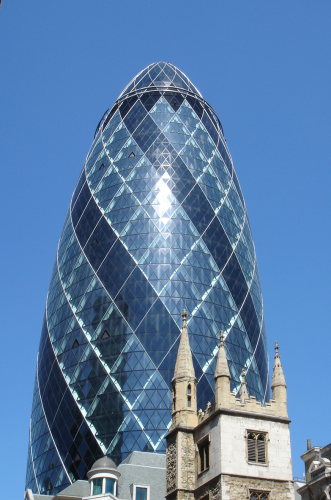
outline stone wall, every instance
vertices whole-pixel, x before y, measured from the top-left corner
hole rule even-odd
[[[294,483],[241,477],[223,475],[213,479],[196,490],[195,495],[195,500],[204,500],[207,498],[210,500],[249,500],[250,490],[263,491],[269,492],[270,500],[294,500],[294,489],[293,484]]]
[[[168,438],[167,442],[166,453],[166,492],[168,493],[172,491],[176,488],[177,484],[177,433]]]
[[[221,496],[222,500],[242,500],[249,499],[250,490],[265,491],[271,492],[269,493],[270,500],[294,500],[294,490],[293,483],[289,481],[287,482],[251,478],[228,476],[222,476],[222,491],[223,495]]]
[[[194,490],[195,488],[196,473],[195,462],[195,445],[193,433],[180,433],[180,456],[181,454],[180,464],[181,482],[180,487],[186,490]]]

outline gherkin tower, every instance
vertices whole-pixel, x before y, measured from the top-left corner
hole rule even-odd
[[[198,386],[198,408],[213,400],[215,363],[220,330],[224,331],[233,392],[238,392],[241,368],[246,369],[249,392],[262,402],[269,398],[268,356],[262,297],[254,246],[244,200],[218,117],[196,88],[182,72],[169,63],[154,63],[138,74],[122,92],[112,108],[102,117],[72,197],[59,243],[48,293],[39,349],[30,425],[26,487],[40,493],[56,493],[75,480],[83,478],[95,460],[107,453],[118,463],[134,450],[165,453],[164,437],[170,424],[171,392],[170,387],[180,335],[181,312],[185,306],[189,313],[188,326]]]

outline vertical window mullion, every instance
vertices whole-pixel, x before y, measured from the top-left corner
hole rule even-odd
[[[257,437],[256,435],[254,436],[255,440],[255,462],[258,462],[258,458],[257,443]]]

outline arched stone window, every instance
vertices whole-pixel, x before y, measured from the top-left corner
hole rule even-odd
[[[267,434],[262,432],[252,432],[248,431],[247,436],[247,458],[248,462],[252,463],[261,464],[267,464],[267,449],[266,445],[267,441]]]
[[[190,408],[191,406],[191,385],[189,384],[187,388],[187,407]]]

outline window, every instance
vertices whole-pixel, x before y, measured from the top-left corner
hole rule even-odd
[[[247,432],[247,458],[248,462],[259,464],[267,464],[266,455],[266,449],[267,435],[266,433],[252,432]]]
[[[75,348],[79,346],[79,343],[77,339],[75,339],[74,344],[73,342],[72,348]]]
[[[134,500],[149,500],[149,487],[147,486],[141,486],[135,485],[134,488]]]
[[[98,478],[93,480],[93,495],[95,495],[102,494],[102,484],[103,480],[102,478]]]
[[[269,494],[269,492],[255,491],[250,491],[250,494],[249,499],[252,500],[268,500],[270,499]]]
[[[209,468],[209,453],[210,441],[209,434],[208,436],[204,438],[200,441],[197,443],[198,449],[198,472],[199,474],[203,472]]]
[[[129,158],[135,157],[135,153],[132,151],[129,156]]]
[[[173,411],[177,410],[176,409],[176,390],[174,386],[173,391]]]
[[[191,385],[189,384],[187,388],[187,407],[190,408],[191,408]]]
[[[104,168],[105,168],[105,167],[104,163],[102,163],[99,169],[100,170]]]
[[[114,489],[115,482],[114,479],[110,478],[106,478],[105,481],[105,493],[109,493],[113,495],[115,494]]]

